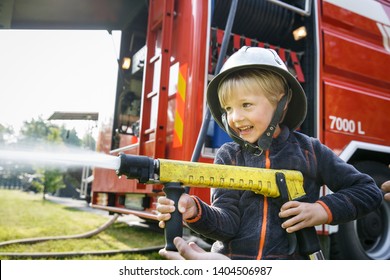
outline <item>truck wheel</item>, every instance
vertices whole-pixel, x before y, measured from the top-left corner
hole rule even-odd
[[[379,208],[366,216],[354,221],[344,224],[339,225],[339,231],[331,236],[331,246],[330,259],[352,259],[367,260],[371,259],[380,260],[390,260],[390,202],[383,201]],[[375,180],[376,184],[380,187],[382,183],[390,179],[390,169],[385,164],[372,161],[364,161],[353,164],[358,170],[369,175]]]

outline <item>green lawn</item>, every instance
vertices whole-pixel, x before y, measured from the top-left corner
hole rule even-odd
[[[0,260],[15,259],[68,259],[111,260],[125,260],[134,259],[138,260],[161,259],[157,252],[145,253],[128,253],[126,251],[141,248],[164,246],[164,237],[162,233],[143,228],[131,226],[123,222],[117,221],[102,232],[89,238],[85,238],[65,240],[48,241],[31,244],[13,244],[0,247]],[[0,243],[11,240],[51,236],[64,236],[82,234],[94,230],[107,222],[111,218],[70,208],[43,199],[41,194],[31,194],[16,190],[8,190],[0,189]],[[66,252],[93,252],[112,251],[115,250],[125,250],[126,252],[107,255],[96,255],[88,254],[80,256],[47,256],[43,258],[39,256],[7,256],[3,253],[27,253],[32,254]]]

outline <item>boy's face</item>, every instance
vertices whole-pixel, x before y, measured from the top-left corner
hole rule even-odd
[[[230,127],[242,138],[248,142],[255,143],[265,131],[270,123],[277,105],[272,105],[259,88],[253,89],[253,88],[245,92],[242,89],[234,88],[224,107],[227,113],[227,119]]]

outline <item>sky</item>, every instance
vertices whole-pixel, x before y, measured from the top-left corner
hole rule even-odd
[[[55,111],[71,111],[78,112],[83,111],[96,112],[108,105],[103,96],[109,94],[114,95],[116,91],[117,75],[117,59],[119,52],[118,32],[111,36],[107,31],[25,30],[0,30],[0,124],[13,126],[17,133],[24,121],[30,121],[39,117],[46,119]],[[91,128],[91,123],[87,121],[53,121],[54,124],[63,124],[70,129],[75,128],[80,138],[84,135],[84,131]]]

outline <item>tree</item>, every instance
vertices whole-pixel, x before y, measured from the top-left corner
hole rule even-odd
[[[77,134],[77,132],[74,128],[70,130],[65,128],[64,126],[61,126],[61,137],[64,143],[67,145],[78,147],[79,147],[82,145],[82,141],[80,139]]]
[[[20,188],[22,185],[22,181],[19,176],[26,170],[30,170],[25,165],[13,163],[6,159],[0,157],[0,187],[15,188]],[[16,139],[14,133],[14,127],[0,124],[0,149],[4,149],[11,146],[15,144]]]
[[[82,139],[82,145],[87,149],[91,150],[95,150],[96,148],[96,141],[92,136],[90,133],[85,133]]]
[[[44,185],[43,194],[45,199],[45,193],[53,193],[57,190],[65,187],[64,178],[64,172],[62,172],[58,169],[45,169],[43,173],[43,187]]]
[[[34,119],[34,118],[30,121],[24,121],[23,126],[20,131],[20,137],[17,142],[24,143],[41,143],[45,141],[49,140],[50,128],[53,127],[51,124],[46,121],[41,118],[43,117],[38,117],[38,119]]]
[[[2,124],[0,124],[0,144],[5,144],[10,138],[11,140],[13,133],[14,135],[14,130],[12,126],[6,126]]]

